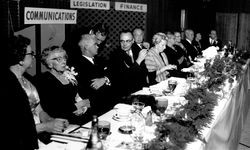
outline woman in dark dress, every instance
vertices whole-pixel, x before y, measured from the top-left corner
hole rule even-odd
[[[37,87],[39,91],[40,97],[41,105],[46,112],[52,117],[60,118],[64,118],[68,120],[72,124],[83,124],[88,121],[85,114],[89,106],[89,100],[83,99],[78,95],[77,86],[77,82],[75,78],[76,73],[74,72],[73,68],[70,68],[66,65],[67,61],[67,55],[64,49],[60,47],[56,46],[52,46],[43,50],[42,55],[42,61],[45,66],[50,70],[46,72],[37,77]]]
[[[7,121],[3,119],[5,123],[3,123],[4,127],[3,130],[8,130],[2,133],[9,133],[2,136],[4,140],[2,145],[4,148],[6,143],[6,149],[31,150],[38,149],[38,138],[35,123],[31,109],[32,104],[24,88],[25,85],[27,85],[28,81],[23,75],[26,71],[30,67],[33,60],[33,54],[30,44],[30,39],[27,38],[21,35],[17,35],[19,36],[14,36],[9,38],[8,45],[8,51],[7,55],[8,61],[8,68],[6,72],[6,78],[4,78],[5,83],[8,83],[7,88],[2,89],[7,90],[2,93],[7,94],[4,100],[2,96],[3,102],[7,102],[7,105],[2,105],[2,108],[6,107],[11,109],[5,112],[3,116],[7,118]],[[32,102],[36,103],[35,100]]]

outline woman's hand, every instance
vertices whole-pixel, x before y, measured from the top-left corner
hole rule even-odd
[[[46,122],[44,123],[46,127],[46,131],[49,132],[62,132],[67,128],[69,124],[68,120],[60,118],[57,118],[48,122]]]
[[[90,108],[90,103],[89,99],[86,99],[79,101],[76,103],[75,104],[77,108],[78,109],[73,112],[76,116],[78,116],[83,115],[86,111],[88,108],[89,106]]]
[[[164,66],[161,70],[161,72],[163,72],[167,70],[172,70],[177,68],[177,66],[175,65],[166,65],[168,66]]]

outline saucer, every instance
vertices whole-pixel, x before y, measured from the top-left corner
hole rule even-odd
[[[114,114],[112,118],[117,121],[127,121],[131,118],[127,117],[119,117],[118,114],[115,114],[115,116]]]
[[[127,126],[126,125],[119,127],[118,131],[119,130],[122,134],[132,134],[132,133],[135,129],[135,127],[133,126]]]

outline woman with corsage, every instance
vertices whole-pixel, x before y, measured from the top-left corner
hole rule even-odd
[[[77,74],[72,66],[71,68],[67,66],[67,56],[66,52],[62,47],[56,46],[53,46],[46,48],[42,51],[41,58],[42,63],[46,66],[48,70],[40,75],[36,79],[37,87],[39,91],[41,101],[41,105],[44,109],[50,116],[60,118],[64,118],[68,120],[70,124],[83,124],[89,121],[90,116],[85,114],[89,106],[90,108],[90,103],[88,99],[82,99],[79,95],[77,89],[77,81],[75,77]]]
[[[17,35],[9,38],[8,43],[8,53],[7,58],[8,66],[7,75],[4,80],[7,81],[8,85],[5,89],[8,97],[6,99],[9,104],[5,106],[11,106],[7,114],[8,121],[6,122],[8,125],[8,135],[3,137],[6,139],[11,139],[11,143],[8,147],[8,149],[14,149],[31,150],[38,149],[38,133],[47,132],[61,132],[66,128],[68,124],[67,120],[63,119],[58,119],[50,117],[42,108],[39,103],[40,101],[38,93],[35,86],[31,82],[25,75],[27,70],[32,66],[32,62],[35,57],[34,52],[31,48],[29,39],[21,35]],[[10,134],[10,138],[6,137]],[[5,144],[7,142],[2,142]]]

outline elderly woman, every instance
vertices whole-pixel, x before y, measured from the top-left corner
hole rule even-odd
[[[154,84],[155,83],[160,82],[167,79],[169,74],[168,70],[171,70],[176,68],[176,66],[175,65],[171,65],[169,64],[167,56],[166,57],[165,53],[162,53],[165,48],[166,48],[167,40],[166,34],[159,32],[154,35],[152,39],[153,47],[149,50],[147,55],[145,59],[145,63],[149,73],[149,80],[150,84]]]
[[[37,77],[37,87],[39,91],[41,101],[41,105],[48,114],[53,117],[60,118],[64,118],[68,120],[72,124],[82,124],[87,122],[86,117],[84,114],[89,106],[89,102],[87,99],[83,100],[78,94],[77,87],[77,82],[75,78],[76,73],[74,72],[73,68],[69,68],[67,65],[67,55],[65,50],[60,47],[56,46],[52,46],[47,48],[42,51],[42,55],[41,59],[43,64],[49,69]]]
[[[7,89],[8,99],[6,99],[10,104],[6,106],[11,106],[11,113],[7,113],[11,119],[7,122],[9,130],[8,134],[16,137],[12,139],[12,149],[22,149],[29,150],[38,148],[37,136],[37,132],[40,133],[44,131],[51,132],[59,132],[63,130],[67,124],[67,120],[60,119],[55,119],[48,116],[46,112],[44,112],[42,108],[39,104],[40,101],[38,93],[35,87],[24,75],[27,69],[31,67],[32,62],[34,58],[34,51],[32,51],[30,44],[30,39],[27,38],[21,35],[17,35],[19,36],[14,36],[9,39],[8,48],[8,61],[7,82],[8,84]],[[16,116],[11,116],[12,113]],[[18,126],[18,129],[15,128]]]

